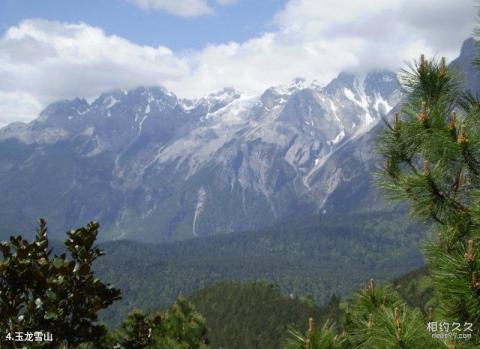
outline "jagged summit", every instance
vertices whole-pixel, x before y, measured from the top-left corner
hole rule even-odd
[[[49,105],[41,112],[37,121],[46,121],[50,115],[73,114],[82,113],[90,107],[89,103],[83,98],[76,98],[72,100],[65,100],[56,102]]]
[[[460,56],[453,61],[452,60],[451,66],[456,69],[459,73],[464,82],[464,88],[469,90],[475,94],[480,90],[480,74],[478,70],[473,63],[477,57],[478,49],[478,42],[473,38],[469,38],[462,43],[461,51]]]
[[[15,123],[0,129],[0,201],[2,225],[0,231],[28,230],[38,217],[50,217],[54,234],[95,219],[103,223],[103,239],[126,238],[153,241],[166,241],[226,232],[255,229],[295,215],[330,212],[345,214],[385,208],[369,174],[379,165],[373,150],[373,140],[382,118],[396,106],[401,97],[399,82],[395,73],[380,70],[361,75],[343,72],[325,86],[298,78],[288,84],[269,88],[259,95],[247,96],[229,87],[195,100],[183,99],[161,87],[141,87],[126,91],[118,90],[106,92],[90,103],[82,99],[58,102],[46,107],[38,119],[27,124]],[[467,40],[460,56],[451,65],[469,78],[466,87],[476,91],[480,80],[472,64],[473,40]],[[28,191],[11,189],[30,187]]]
[[[463,42],[461,47],[460,56],[470,56],[468,57],[474,56],[474,55],[478,48],[478,44],[476,40],[472,37],[470,37]]]
[[[243,230],[268,224],[289,214],[297,205],[317,210],[323,206],[339,182],[319,180],[317,175],[332,155],[346,143],[364,134],[386,114],[399,98],[398,83],[394,73],[375,72],[364,77],[343,73],[325,87],[298,77],[286,85],[271,87],[258,96],[246,96],[232,88],[226,88],[195,100],[182,99],[161,86],[140,87],[130,90],[114,90],[103,93],[90,103],[83,99],[60,101],[45,108],[38,119],[28,124],[12,124],[0,131],[0,141],[15,139],[33,151],[30,162],[21,165],[22,159],[16,166],[22,166],[22,177],[36,176],[35,164],[46,156],[50,161],[49,168],[64,168],[65,163],[55,163],[64,157],[70,159],[69,167],[55,176],[60,176],[58,183],[50,183],[51,174],[37,180],[53,202],[65,202],[54,209],[64,215],[58,219],[60,226],[73,226],[87,219],[97,218],[107,226],[111,238],[132,237],[119,226],[135,226],[138,238],[149,240],[168,240],[214,233],[218,231]],[[88,199],[81,191],[87,187],[96,190],[95,195]],[[96,204],[95,197],[104,198]],[[78,194],[85,199],[77,200]]]
[[[227,87],[218,91],[211,93],[204,97],[197,99],[180,99],[180,105],[183,110],[187,112],[191,112],[197,114],[212,113],[221,108],[224,107],[235,100],[241,97],[241,93],[231,87]]]

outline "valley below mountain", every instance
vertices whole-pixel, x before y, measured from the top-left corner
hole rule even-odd
[[[261,230],[231,234],[224,234],[161,244],[144,243],[124,240],[107,242],[100,245],[107,255],[98,260],[95,266],[96,273],[103,279],[123,289],[123,299],[110,307],[102,318],[110,324],[117,324],[133,307],[148,310],[169,306],[179,294],[187,296],[214,283],[230,280],[246,282],[261,280],[278,286],[281,293],[295,297],[309,297],[318,304],[324,304],[332,294],[343,297],[348,296],[353,290],[364,287],[370,277],[380,282],[385,282],[420,267],[424,263],[420,248],[428,232],[425,226],[405,219],[405,214],[383,212],[371,214],[357,214],[346,217],[338,216],[319,215],[290,220]]]

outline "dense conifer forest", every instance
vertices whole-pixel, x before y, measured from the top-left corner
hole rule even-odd
[[[126,241],[111,242],[101,245],[107,254],[94,265],[99,276],[123,289],[123,299],[102,313],[102,319],[115,326],[134,306],[147,311],[170,305],[178,294],[188,295],[215,282],[226,280],[249,281],[263,280],[278,286],[282,293],[310,297],[319,304],[325,304],[333,293],[343,297],[364,284],[366,279],[372,277],[382,283],[419,267],[424,263],[420,250],[421,244],[427,234],[426,227],[420,224],[408,222],[404,214],[380,213],[354,216],[347,220],[341,217],[320,216],[299,218],[261,231],[230,234],[159,245],[155,245]]]

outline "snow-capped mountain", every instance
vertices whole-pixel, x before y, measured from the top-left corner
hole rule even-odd
[[[6,224],[4,233],[9,233],[9,222],[21,220],[29,228],[40,215],[51,219],[51,226],[59,231],[96,219],[104,224],[105,238],[134,238],[159,241],[256,228],[298,213],[320,212],[342,179],[335,171],[328,179],[320,174],[328,159],[346,144],[364,135],[399,102],[400,96],[398,80],[394,72],[378,71],[360,77],[343,72],[325,87],[296,78],[290,85],[273,87],[256,96],[245,96],[230,87],[197,100],[180,99],[162,87],[143,87],[128,91],[117,90],[104,93],[91,103],[83,99],[57,102],[47,107],[36,120],[28,124],[14,123],[0,130],[0,148],[3,154],[0,164],[0,206],[10,208],[2,211],[2,219]]]
[[[12,123],[0,130],[0,239],[20,230],[24,235],[33,232],[36,218],[47,217],[52,237],[63,237],[66,229],[82,225],[93,218],[101,223],[104,240],[122,238],[163,241],[258,228],[295,215],[318,213],[348,213],[386,209],[381,194],[374,188],[371,174],[381,162],[374,150],[374,140],[383,124],[378,121],[396,108],[401,96],[396,74],[386,71],[374,71],[362,77],[344,72],[325,86],[297,78],[289,85],[271,87],[258,96],[246,96],[229,87],[196,100],[183,99],[161,87],[142,87],[128,91],[120,90],[106,92],[91,102],[79,98],[50,104],[32,123]],[[465,88],[477,93],[480,77],[471,64],[475,57],[475,40],[467,39],[462,47],[461,55],[450,65],[466,78]]]

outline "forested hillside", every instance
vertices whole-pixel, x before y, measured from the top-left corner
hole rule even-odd
[[[111,324],[117,324],[134,306],[146,310],[169,305],[179,293],[188,295],[215,282],[226,280],[249,281],[264,280],[277,285],[284,294],[311,295],[316,302],[323,304],[333,292],[343,296],[361,285],[370,277],[383,281],[399,276],[422,265],[423,261],[420,250],[421,243],[426,234],[426,228],[418,223],[407,222],[403,214],[381,213],[373,215],[357,215],[348,220],[343,217],[335,217],[323,215],[292,220],[261,231],[229,234],[158,245],[151,245],[127,241],[108,242],[101,245],[106,251],[106,256],[98,261],[95,268],[99,275],[123,290],[123,299],[108,309],[103,318]]]
[[[289,328],[298,328],[306,331],[306,319],[312,317],[320,321],[326,319],[331,311],[338,308],[338,303],[332,303],[330,307],[321,308],[311,299],[283,295],[276,286],[262,282],[250,283],[227,282],[216,284],[196,292],[189,299],[204,317],[209,331],[209,337],[212,348],[218,349],[222,348],[237,349],[252,348],[273,349],[280,348],[284,341]]]
[[[288,330],[295,329],[305,333],[308,327],[307,319],[311,318],[318,324],[328,321],[335,327],[341,327],[346,315],[347,303],[352,301],[350,296],[343,301],[333,293],[325,305],[320,307],[312,298],[282,294],[277,286],[263,282],[248,283],[232,282],[223,282],[202,289],[194,293],[189,299],[200,313],[204,316],[206,325],[209,331],[209,339],[213,349],[238,349],[251,348],[274,349],[281,348],[288,338]],[[426,267],[422,267],[393,280],[390,284],[397,293],[402,301],[426,314],[430,306],[436,306],[436,302],[433,296],[432,282]],[[364,287],[368,284],[365,280]]]

